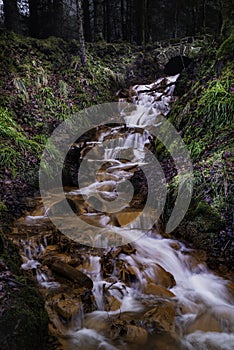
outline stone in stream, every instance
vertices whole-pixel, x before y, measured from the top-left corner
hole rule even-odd
[[[118,222],[118,226],[122,227],[123,226],[127,225],[132,222],[134,222],[137,218],[138,216],[142,214],[142,211],[138,210],[130,210],[126,209],[126,210],[112,214],[112,220],[114,216],[117,222]]]
[[[138,345],[142,345],[146,344],[148,338],[148,334],[146,330],[144,328],[133,325],[129,325],[125,328],[127,328],[126,332],[127,331],[125,336],[123,337],[126,342],[130,343],[134,343]]]
[[[171,273],[165,270],[161,265],[157,264],[153,267],[153,269],[155,276],[155,280],[152,282],[156,282],[157,284],[166,288],[171,288],[175,286],[176,284],[174,277]]]
[[[73,298],[67,294],[60,294],[62,295],[57,295],[52,298],[51,303],[52,304],[55,311],[65,319],[68,320],[75,316],[80,312],[82,312],[82,304],[80,300],[76,298]]]
[[[208,332],[221,332],[223,331],[222,327],[222,323],[220,319],[219,320],[211,313],[213,312],[207,312],[197,316],[195,321],[188,325],[188,326],[185,331],[186,335],[188,333],[192,333],[197,331]]]
[[[165,287],[157,285],[153,283],[150,283],[145,286],[144,291],[145,294],[154,295],[158,297],[167,298],[171,298],[175,296],[175,294],[165,288]]]
[[[173,302],[169,301],[163,301],[158,304],[158,306],[145,313],[143,317],[143,321],[146,328],[155,331],[155,332],[162,331],[173,333],[175,332],[175,306]]]
[[[134,254],[136,253],[136,249],[132,247],[130,243],[129,244],[119,247],[114,251],[112,253],[112,257],[115,258],[119,256],[120,254],[124,254],[129,255]]]
[[[105,295],[104,300],[105,307],[105,311],[114,311],[119,310],[122,304],[121,301],[114,296],[112,295]]]
[[[73,267],[64,262],[57,259],[52,259],[45,260],[45,263],[49,266],[52,271],[61,276],[73,282],[79,287],[84,287],[90,290],[93,288],[93,281],[86,275],[83,272],[79,271]]]
[[[111,328],[110,334],[112,339],[122,339],[128,343],[132,344],[141,345],[142,345],[146,344],[148,337],[148,333],[144,328],[134,325],[127,324],[127,322],[122,320],[116,320],[116,321],[112,323]]]

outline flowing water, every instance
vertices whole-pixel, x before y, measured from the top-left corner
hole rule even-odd
[[[20,246],[24,262],[22,268],[26,270],[32,270],[40,288],[46,299],[46,307],[51,320],[50,331],[59,337],[63,349],[74,350],[150,349],[219,350],[232,350],[234,346],[234,320],[233,287],[230,281],[222,279],[208,270],[203,257],[177,240],[163,238],[155,229],[145,230],[125,229],[121,228],[136,219],[145,203],[141,193],[122,192],[121,200],[130,202],[128,209],[121,213],[115,211],[115,215],[101,214],[88,206],[84,207],[81,197],[92,198],[94,188],[109,205],[117,198],[117,186],[121,191],[121,184],[132,177],[147,160],[145,149],[152,144],[151,136],[143,127],[156,122],[155,116],[162,114],[166,116],[174,99],[173,93],[178,76],[159,79],[149,86],[134,86],[133,102],[150,109],[151,119],[133,115],[127,116],[130,130],[126,133],[122,126],[114,126],[106,130],[101,130],[97,140],[84,144],[79,143],[74,146],[81,149],[81,156],[85,157],[87,149],[101,144],[105,139],[109,139],[108,147],[103,150],[103,158],[108,165],[98,172],[95,184],[85,184],[80,188],[65,188],[67,198],[74,202],[78,214],[90,224],[94,222],[105,228],[116,238],[117,233],[120,237],[120,243],[125,245],[108,248],[109,240],[100,236],[91,238],[91,243],[104,248],[96,249],[82,247],[55,233],[47,215],[51,207],[44,209],[39,197],[36,210],[17,222],[12,236]],[[87,303],[94,303],[88,312],[85,306],[86,301],[79,296],[84,294],[84,288],[73,287],[72,280],[66,279],[66,273],[71,273],[67,265],[89,276],[93,280],[92,297]],[[64,269],[61,277],[50,269],[49,259],[60,261]],[[133,147],[131,162],[119,156]],[[132,195],[135,200],[131,202]]]

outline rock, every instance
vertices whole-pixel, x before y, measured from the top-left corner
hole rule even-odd
[[[119,256],[121,254],[127,254],[125,255],[135,254],[136,250],[136,249],[131,246],[131,244],[130,244],[123,246],[119,247],[113,252],[112,253],[112,257],[115,258]]]
[[[232,282],[231,282],[227,284],[227,287],[231,295],[233,295],[234,298],[234,283]]]
[[[79,299],[75,298],[75,299],[70,296],[66,294],[59,294],[61,295],[57,295],[52,298],[51,303],[55,311],[65,319],[68,320],[70,319],[79,313],[79,310],[81,313],[82,305],[82,304]]]
[[[181,246],[179,242],[173,242],[169,244],[171,245],[170,246],[175,250],[179,251],[181,248]]]
[[[187,333],[192,333],[198,331],[198,330],[204,332],[222,332],[222,326],[221,321],[216,318],[215,316],[208,312],[204,313],[204,314],[197,316],[196,320],[193,323],[187,327],[186,332]]]
[[[121,305],[122,305],[121,301],[112,295],[107,295],[109,296],[105,296],[105,310],[108,311],[115,311],[119,309],[120,309]]]
[[[127,333],[126,334],[124,337],[125,341],[129,343],[134,343],[138,345],[142,345],[146,344],[148,338],[148,334],[147,332],[144,328],[133,325],[128,325],[126,328]]]
[[[57,252],[59,251],[59,247],[56,245],[48,245],[45,249],[43,253],[43,255],[49,254],[53,252]]]
[[[167,298],[171,298],[175,296],[175,294],[165,288],[165,287],[157,285],[153,283],[148,283],[144,289],[144,293],[146,294],[150,294],[154,295],[158,297]]]
[[[74,268],[66,263],[61,261],[57,259],[56,260],[52,259],[47,259],[46,263],[50,268],[53,271],[59,275],[68,279],[72,281],[77,285],[75,286],[84,287],[91,290],[93,287],[93,283],[91,279],[86,275],[82,272]]]
[[[171,302],[163,301],[165,302],[161,303],[156,307],[149,311],[144,314],[144,320],[146,327],[152,330],[152,329],[156,331],[161,330],[159,331],[174,332],[175,330],[175,307],[173,303]]]
[[[137,276],[138,272],[137,268],[128,264],[122,263],[122,261],[120,261],[120,265],[118,267],[118,275],[119,279],[125,283],[126,285],[130,285],[138,280]]]
[[[64,254],[56,253],[58,254],[53,254],[53,258],[57,259],[62,262],[70,264],[71,258],[71,257],[65,254]]]
[[[119,319],[114,322],[113,322],[111,326],[110,333],[112,339],[117,339],[121,338],[128,343],[132,344],[143,345],[147,342],[148,336],[148,335],[147,331],[143,328],[135,325],[129,324],[126,321]]]
[[[167,288],[171,288],[175,286],[176,284],[174,277],[170,272],[166,271],[163,267],[158,264],[156,264],[154,268],[155,278],[156,278],[155,282],[160,285]]]
[[[160,349],[165,350],[163,349],[176,350],[181,349],[181,345],[179,339],[173,334],[171,334],[167,332],[163,332],[159,334],[157,334],[151,338],[150,345],[149,349]]]
[[[121,227],[126,225],[130,223],[135,221],[137,218],[142,212],[143,211],[138,211],[124,210],[126,211],[123,211],[113,214],[113,217],[114,215],[117,221]]]

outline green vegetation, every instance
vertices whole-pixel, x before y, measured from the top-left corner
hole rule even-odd
[[[38,349],[46,349],[46,343],[48,323],[48,318],[44,308],[44,301],[41,295],[32,287],[26,273],[21,270],[20,267],[22,263],[19,253],[19,249],[11,242],[5,238],[0,228],[0,254],[1,274],[4,274],[4,269],[6,268],[5,278],[1,279],[2,292],[5,296],[2,301],[1,308],[2,316],[0,320],[0,333],[1,347],[7,350],[29,349],[33,348]],[[0,211],[6,211],[5,205],[0,202]],[[28,337],[25,336],[27,333]]]
[[[188,76],[186,72],[182,74],[177,88],[181,96],[173,107],[169,116],[170,120],[181,134],[185,143],[190,151],[194,169],[194,188],[192,201],[189,210],[181,224],[174,234],[179,237],[188,241],[198,248],[206,250],[209,254],[209,264],[216,269],[219,265],[218,255],[230,269],[232,265],[233,251],[227,248],[229,239],[228,233],[231,229],[233,206],[233,186],[232,179],[234,167],[233,131],[234,111],[234,63],[230,58],[232,54],[233,37],[232,35],[220,45],[216,56],[216,48],[206,48],[194,62],[194,72]],[[177,194],[176,177],[168,185],[170,192],[165,217],[169,217],[174,202]],[[156,153],[163,152],[160,158],[165,160],[168,156],[161,144],[156,143]]]
[[[38,156],[42,148],[41,145],[34,141],[29,139],[24,131],[21,126],[17,124],[13,117],[13,113],[6,108],[0,108],[0,164],[1,168],[7,171],[11,171],[14,177],[25,170],[27,166],[27,156],[33,155]],[[4,175],[0,173],[0,177]]]

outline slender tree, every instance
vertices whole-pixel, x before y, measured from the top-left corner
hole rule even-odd
[[[4,12],[4,24],[7,29],[12,30],[18,33],[20,32],[20,17],[17,5],[17,0],[3,0],[3,2],[4,8],[3,6]]]
[[[222,23],[221,34],[224,36],[222,37],[226,37],[231,34],[230,33],[234,31],[234,10],[233,1],[231,0],[219,0],[219,6],[221,11],[223,24]]]
[[[90,5],[90,1],[88,0],[83,0],[83,4],[84,22],[84,28],[85,40],[89,42],[93,41],[92,40],[92,33],[91,22]]]
[[[87,65],[87,58],[86,53],[84,36],[83,21],[83,15],[82,0],[76,0],[77,8],[78,29],[78,34],[80,46],[80,56],[83,67]]]
[[[65,36],[64,35],[64,29],[63,31],[64,23],[63,2],[63,0],[53,0],[52,7],[52,20],[53,26],[52,31],[53,35],[61,37]]]
[[[104,27],[103,14],[103,0],[94,0],[94,29],[95,39],[96,41],[100,41],[103,40],[103,31]]]

